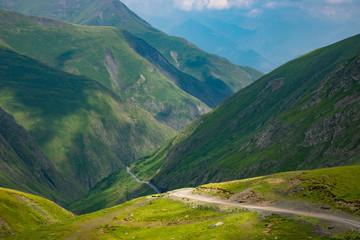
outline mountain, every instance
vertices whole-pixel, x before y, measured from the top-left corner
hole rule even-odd
[[[211,105],[216,97],[217,91],[207,86],[203,83],[173,67],[161,54],[142,40],[137,38],[126,31],[113,27],[92,27],[76,25],[51,19],[25,16],[17,13],[0,10],[0,19],[2,23],[0,27],[0,39],[18,52],[31,57],[60,70],[79,75],[83,75],[89,78],[96,80],[119,95],[129,103],[147,110],[158,120],[177,130],[179,130],[202,114],[211,110],[201,100]]]
[[[51,224],[62,222],[65,222],[74,218],[74,214],[71,213],[52,202],[46,199],[33,195],[9,189],[0,188],[0,238],[5,238],[22,232],[41,229],[46,227]]]
[[[360,163],[359,125],[360,113],[360,90],[359,86],[360,70],[360,35],[352,37],[324,48],[313,51],[288,63],[268,74],[228,99],[215,110],[203,116],[188,126],[174,138],[150,156],[139,160],[132,166],[132,170],[141,180],[149,180],[157,186],[165,190],[188,186],[194,186],[209,182],[237,179],[285,171],[356,164]]]
[[[201,186],[194,190],[195,194],[188,194],[192,199],[177,197],[175,193],[157,194],[131,200],[124,204],[85,215],[75,217],[46,199],[6,189],[0,189],[1,202],[0,207],[1,218],[0,225],[0,237],[8,237],[8,239],[141,239],[246,239],[254,237],[258,239],[358,239],[360,234],[356,229],[359,223],[358,203],[359,197],[359,166],[347,167],[296,172],[289,172],[256,178]],[[309,213],[316,218],[300,215],[277,213],[270,214],[246,209],[233,205],[242,201],[241,196],[252,194],[248,199],[258,201],[252,204],[261,208],[272,207],[298,212]],[[214,200],[214,204],[197,200],[199,197]],[[17,218],[14,212],[21,212],[22,219]],[[227,197],[233,200],[228,204],[221,206],[219,202],[229,203]],[[253,196],[263,196],[257,199]]]
[[[0,7],[6,9],[20,12],[31,15],[51,17],[76,23],[85,25],[102,26],[116,26],[125,29],[140,38],[144,40],[158,51],[174,66],[179,70],[190,75],[197,80],[199,85],[210,89],[212,93],[212,100],[208,102],[204,101],[209,107],[214,108],[225,99],[241,88],[249,84],[260,77],[262,73],[254,69],[247,67],[242,67],[235,65],[220,57],[206,53],[184,39],[169,36],[162,32],[154,28],[139,17],[122,3],[116,0],[111,0],[97,1],[93,0],[59,1],[55,0],[51,1],[28,1],[22,0],[6,1],[4,0],[0,2]]]
[[[16,125],[11,117],[4,115],[9,123],[2,134],[5,139],[5,153],[14,155],[11,159],[7,158],[1,159],[1,170],[5,172],[1,179],[9,177],[9,186],[16,184],[18,189],[31,188],[33,192],[40,192],[44,195],[52,190],[51,185],[57,185],[62,179],[56,175],[56,168],[65,179],[71,182],[71,187],[60,185],[58,190],[68,191],[68,196],[73,196],[77,193],[82,193],[95,185],[98,181],[119,169],[129,165],[136,159],[147,154],[157,148],[176,132],[171,128],[155,120],[148,112],[124,102],[120,97],[98,83],[83,76],[78,76],[59,71],[28,57],[17,53],[5,46],[0,46],[0,107],[15,118]],[[50,186],[48,190],[38,189],[38,183],[34,182],[35,178]],[[22,175],[31,174],[28,178],[15,182],[18,177],[12,176],[13,172]],[[28,137],[23,129],[16,124],[22,125],[35,141]],[[28,179],[34,183],[27,182],[25,187],[21,184]],[[35,140],[40,147],[41,152],[37,147]],[[6,161],[15,161],[9,165]],[[5,168],[14,168],[9,170]]]
[[[7,187],[44,196],[49,199],[61,202],[66,202],[81,196],[82,192],[74,190],[69,192],[69,190],[73,184],[60,174],[52,162],[45,156],[40,147],[31,135],[21,126],[16,123],[14,117],[0,108],[0,187]]]
[[[275,69],[275,65],[259,53],[251,49],[241,46],[238,39],[234,39],[233,36],[225,36],[222,32],[193,19],[189,19],[171,28],[168,33],[175,36],[181,36],[208,52],[223,56],[227,59],[236,64],[250,66],[265,72]],[[229,28],[229,32],[234,32],[234,31],[240,35],[242,31],[247,32],[240,36],[236,36],[244,41],[251,36],[251,32],[243,29],[237,29],[232,31]],[[226,28],[226,23],[221,26]]]

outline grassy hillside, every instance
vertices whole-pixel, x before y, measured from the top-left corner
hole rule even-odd
[[[199,187],[194,191],[200,194],[207,194],[227,198],[236,201],[246,203],[274,203],[286,200],[305,200],[316,204],[322,207],[335,209],[347,212],[354,215],[360,216],[360,187],[358,183],[360,182],[360,165],[355,166],[339,167],[306,171],[289,172],[241,180],[237,180],[229,182],[215,183],[207,184]]]
[[[345,165],[359,163],[360,157],[359,131],[360,107],[359,101],[360,97],[359,81],[360,77],[360,55],[353,49],[360,49],[360,34],[327,47],[314,51],[284,65],[239,92],[227,100],[215,110],[186,128],[193,130],[180,133],[183,137],[165,145],[160,154],[143,159],[138,163],[155,167],[150,171],[157,174],[150,180],[164,190],[178,188],[184,186],[194,186],[209,182],[237,179],[285,171]],[[148,175],[135,165],[131,168],[138,169],[139,177]]]
[[[60,207],[54,203],[46,199],[33,195],[9,189],[0,188],[0,238],[18,234],[25,231],[36,230],[43,228],[51,224],[67,221],[74,218],[73,214]]]
[[[141,45],[141,54],[148,56],[160,56],[156,58],[145,58],[135,51],[131,46],[140,44],[138,39],[116,27],[94,27],[75,25],[60,21],[43,18],[29,17],[17,13],[0,10],[0,18],[2,22],[0,29],[0,39],[18,52],[36,59],[48,65],[67,72],[85,76],[99,82],[119,95],[129,103],[147,110],[158,120],[178,130],[202,114],[211,110],[208,106],[190,94],[201,93],[198,97],[205,101],[212,98],[216,93],[202,83],[172,67],[155,49],[146,44]]]
[[[74,186],[72,191],[67,190],[73,185],[63,176],[59,172],[54,165],[43,153],[37,143],[23,127],[17,124],[12,116],[0,108],[0,186],[37,194],[45,197],[49,199],[63,202],[63,203],[80,196],[82,193],[79,188]]]
[[[0,2],[0,7],[5,9],[17,11],[31,15],[52,17],[84,25],[101,26],[116,26],[125,29],[143,39],[148,43],[159,51],[173,66],[197,79],[197,85],[205,86],[212,95],[208,96],[203,94],[198,88],[194,96],[200,99],[213,108],[219,104],[225,99],[241,88],[249,84],[261,76],[263,73],[248,67],[243,67],[237,66],[222,58],[205,52],[183,39],[169,36],[153,27],[140,18],[119,1],[112,0],[98,1],[87,1],[83,0],[71,1],[60,1],[56,0],[48,1],[39,1],[35,3],[22,0],[16,0],[11,3],[7,2]],[[204,99],[204,97],[210,98],[212,99]]]
[[[68,221],[54,224],[35,230],[29,229],[8,239],[159,239],[277,239],[356,239],[360,237],[359,232],[350,230],[346,227],[326,221],[299,216],[286,217],[275,214],[261,214],[240,209],[225,207],[176,198],[168,194],[158,194],[132,200],[124,204],[89,214],[79,216]],[[283,173],[252,179],[214,184],[210,184],[199,187],[198,191],[216,194],[220,192],[228,194],[232,198],[244,189],[249,189],[263,196],[267,200],[280,196],[295,199],[300,202],[309,198],[317,203],[322,200],[318,197],[322,195],[328,197],[330,192],[336,196],[331,202],[354,199],[359,199],[359,183],[358,179],[360,168],[356,167],[325,169],[312,171]],[[293,191],[300,187],[305,188],[300,191]]]
[[[88,189],[94,186],[99,180],[130,163],[136,159],[154,150],[175,133],[172,129],[156,121],[149,113],[124,102],[116,95],[98,83],[85,77],[73,75],[55,70],[37,61],[2,47],[0,51],[0,107],[13,116],[18,124],[22,125],[34,138],[40,146],[42,151],[66,179],[73,181],[73,186],[67,190],[77,192],[79,188]]]

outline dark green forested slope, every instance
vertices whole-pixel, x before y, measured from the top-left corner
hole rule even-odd
[[[175,138],[152,155],[139,160],[132,168],[133,172],[143,179],[149,179],[164,190],[177,188],[183,186],[192,186],[207,182],[250,177],[283,171],[355,164],[360,162],[360,62],[360,34],[332,45],[312,52],[290,62],[263,77],[253,84],[240,91],[216,109],[188,126]]]
[[[175,133],[172,129],[158,122],[147,112],[124,102],[116,95],[95,81],[82,76],[77,76],[55,70],[35,60],[19,54],[2,45],[0,49],[0,107],[15,117],[16,123],[22,125],[38,143],[46,157],[36,148],[36,144],[22,142],[26,145],[19,150],[26,151],[29,147],[33,152],[22,152],[27,156],[20,156],[18,150],[14,148],[15,153],[9,152],[18,161],[27,161],[28,166],[33,164],[28,161],[36,162],[31,154],[36,153],[41,157],[39,166],[35,165],[26,170],[20,170],[24,165],[9,165],[12,172],[23,171],[23,175],[30,171],[36,175],[42,169],[47,170],[43,173],[51,175],[52,163],[59,170],[63,177],[72,182],[72,186],[67,189],[70,196],[93,186],[101,179],[155,149]],[[6,173],[1,175],[2,179],[9,177],[9,186],[13,187],[14,180]],[[32,191],[39,192],[35,181]],[[23,189],[21,180],[17,189]],[[48,176],[48,180],[53,179],[58,176]],[[7,136],[5,144],[10,143]],[[17,135],[13,130],[10,135]],[[25,183],[28,188],[32,183]],[[47,189],[41,193],[46,195]],[[23,130],[18,134],[25,134]],[[52,160],[47,165],[48,159]],[[28,176],[31,181],[33,176]],[[60,192],[64,189],[59,187]],[[57,181],[53,180],[56,186]]]
[[[164,57],[153,48],[139,39],[126,32],[115,27],[93,27],[76,25],[56,20],[34,17],[30,17],[17,13],[0,10],[0,39],[20,53],[29,56],[58,69],[79,75],[84,75],[99,82],[119,95],[129,103],[147,110],[158,120],[177,130],[181,128],[210,109],[206,104],[191,95],[200,94],[199,98],[204,101],[210,101],[216,92],[209,88],[205,84],[173,67]]]
[[[97,26],[117,26],[125,29],[143,39],[148,43],[155,48],[174,66],[179,70],[188,74],[195,78],[197,82],[196,86],[201,86],[206,88],[208,92],[202,93],[200,88],[191,93],[209,106],[213,108],[235,92],[260,77],[262,73],[254,69],[247,67],[242,67],[235,65],[224,59],[217,56],[206,53],[184,39],[170,36],[154,28],[143,20],[130,10],[121,2],[117,0],[92,1],[84,0],[71,0],[61,1],[57,0],[45,1],[36,1],[18,0],[8,1],[0,0],[0,7],[6,9],[20,12],[31,15],[51,17],[68,21],[79,24]],[[211,96],[206,95],[205,93],[211,93]]]

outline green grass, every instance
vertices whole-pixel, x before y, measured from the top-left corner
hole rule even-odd
[[[186,204],[163,195],[154,195],[133,200],[121,205],[93,213],[80,216],[70,221],[51,225],[40,230],[24,232],[9,239],[66,239],[73,238],[100,239],[250,239],[305,239],[309,238],[316,239],[346,239],[346,236],[353,235],[354,239],[360,235],[355,232],[334,231],[325,237],[321,237],[321,231],[327,232],[328,223],[323,223],[323,227],[316,220],[300,218],[296,219],[289,219],[277,215],[261,216],[256,213],[234,209],[223,210],[209,206],[201,205],[191,202]],[[222,221],[223,225],[213,228],[208,226]]]
[[[59,222],[64,222],[74,218],[74,215],[50,201],[37,196],[9,189],[0,188],[0,238],[21,232],[40,229],[52,224]]]
[[[318,204],[324,204],[336,209],[348,212],[355,215],[359,215],[360,191],[360,166],[349,166],[345,167],[339,167],[306,171],[289,172],[241,180],[219,183],[212,183],[200,186],[195,191],[197,193],[229,198],[245,190],[250,189],[254,192],[261,194],[263,201],[276,202],[282,199],[291,200],[303,200]]]

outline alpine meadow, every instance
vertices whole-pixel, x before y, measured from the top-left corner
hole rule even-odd
[[[360,49],[360,4],[356,1],[266,1],[214,0],[207,1],[159,0],[145,1],[131,0],[0,0],[0,239],[160,239],[266,239],[316,239],[353,240],[360,239]],[[289,60],[300,50],[310,46],[311,35],[317,38],[315,42],[331,42],[309,52],[304,52],[276,69],[274,64],[289,50]],[[184,38],[172,36],[167,33],[195,38],[200,47]],[[283,49],[260,52],[264,48],[282,45]],[[202,50],[201,45],[216,53],[228,55],[220,56]],[[322,36],[310,31],[329,31]],[[287,35],[298,34],[300,42]],[[224,57],[245,64],[239,66]],[[244,46],[261,46],[254,50]],[[293,26],[294,31],[285,31]]]

